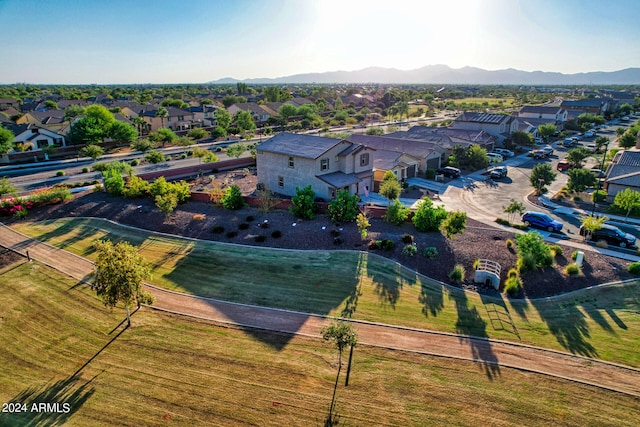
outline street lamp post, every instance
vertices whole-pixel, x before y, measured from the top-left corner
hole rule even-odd
[[[593,195],[592,216],[594,216],[595,215],[596,203],[600,188],[600,184],[601,178],[597,176],[597,186],[595,191]],[[609,142],[608,141],[605,145],[605,150],[603,154],[600,171],[604,171],[604,167],[606,156],[608,149]]]

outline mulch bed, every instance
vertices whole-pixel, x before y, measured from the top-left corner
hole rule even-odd
[[[456,264],[462,264],[467,272],[467,280],[458,286],[488,294],[497,294],[496,290],[472,282],[474,260],[484,258],[498,262],[502,267],[503,280],[509,268],[514,268],[516,261],[515,251],[507,248],[505,240],[515,238],[512,232],[488,226],[471,219],[467,223],[467,230],[454,240],[448,240],[439,233],[418,233],[410,222],[398,227],[380,219],[370,218],[369,236],[363,241],[354,223],[334,224],[324,215],[319,215],[313,220],[299,220],[286,211],[276,210],[266,213],[248,207],[232,212],[205,202],[189,202],[181,206],[167,218],[157,209],[149,198],[131,200],[100,193],[85,192],[69,202],[59,205],[44,206],[30,211],[26,221],[37,221],[55,218],[80,216],[106,218],[123,224],[174,235],[255,246],[300,249],[342,249],[368,251],[387,257],[434,279],[449,283],[448,274]],[[558,258],[555,267],[523,274],[524,290],[519,297],[539,298],[554,295],[602,283],[632,278],[626,270],[628,262],[591,252],[587,253],[582,275],[569,277],[561,271],[571,262],[569,257],[573,249],[563,246],[564,256]],[[402,238],[406,234],[413,235],[419,252],[413,257],[402,254],[403,245]],[[392,250],[368,249],[369,241],[390,238],[396,244]],[[438,257],[428,259],[421,254],[425,247],[436,247]],[[14,219],[5,219],[8,224]]]

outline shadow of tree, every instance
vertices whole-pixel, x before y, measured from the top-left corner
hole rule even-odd
[[[367,269],[368,253],[363,252],[359,255],[355,272],[355,279],[357,282],[356,286],[348,296],[345,301],[344,307],[341,313],[341,317],[351,318],[356,311],[358,303],[359,297],[362,296],[361,285],[362,278],[366,273]]]
[[[520,340],[520,336],[516,326],[511,316],[511,314],[501,294],[498,293],[496,296],[489,296],[484,294],[480,294],[481,300],[483,303],[492,327],[497,331],[504,331],[515,334]]]
[[[455,299],[456,308],[458,316],[456,323],[456,333],[466,336],[458,338],[463,342],[467,342],[470,346],[473,360],[483,369],[488,379],[493,380],[495,377],[500,376],[500,368],[497,356],[493,351],[491,343],[488,339],[488,335],[486,331],[487,324],[480,315],[476,307],[469,307],[468,300],[465,292],[460,292]]]
[[[531,302],[538,312],[541,318],[547,325],[550,331],[561,346],[571,353],[589,357],[597,357],[598,354],[595,348],[587,341],[590,337],[590,331],[584,314],[578,307],[576,301],[569,301],[563,300],[552,303],[547,300],[532,300]]]
[[[619,327],[624,330],[628,329],[628,327],[617,315],[612,308],[607,308],[605,311],[617,325]]]
[[[374,291],[377,295],[382,307],[390,306],[393,310],[400,297],[400,292],[407,281],[401,265],[397,263],[391,263],[386,262],[378,264],[373,268],[367,268],[367,274],[374,284]]]
[[[94,393],[95,389],[91,384],[96,377],[84,382],[80,375],[74,374],[68,378],[40,387],[32,387],[11,398],[7,402],[18,402],[26,404],[26,412],[3,414],[2,425],[13,426],[55,426],[65,424],[73,414],[79,410]]]
[[[436,317],[444,308],[444,285],[435,283],[424,284],[424,282],[421,286],[421,292],[419,296],[419,301],[422,305],[422,312],[427,319],[430,315]]]

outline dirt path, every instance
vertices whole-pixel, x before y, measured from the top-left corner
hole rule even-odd
[[[640,370],[555,351],[504,342],[366,322],[354,321],[360,344],[474,361],[489,378],[500,377],[502,366],[554,376],[640,397]],[[249,327],[319,337],[321,328],[331,320],[318,315],[232,303],[168,291],[154,286],[147,287],[156,298],[153,308],[188,316]],[[0,244],[24,254],[29,250],[29,256],[78,280],[86,280],[93,269],[93,263],[66,251],[52,247],[23,235],[3,225],[0,228]]]

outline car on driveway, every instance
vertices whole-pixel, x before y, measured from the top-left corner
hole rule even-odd
[[[595,168],[591,168],[590,171],[595,174],[598,179],[603,178],[606,176],[605,172],[600,169]]]
[[[444,175],[446,177],[451,178],[455,178],[460,177],[461,173],[460,169],[454,167],[448,166],[447,166],[437,170],[436,173],[440,175]]]
[[[575,167],[575,166],[571,164],[568,160],[564,159],[564,160],[559,161],[556,167],[558,171],[559,171],[563,172]]]
[[[491,179],[500,179],[506,177],[508,172],[506,166],[499,166],[489,169],[489,175]]]
[[[528,153],[535,159],[542,159],[547,157],[548,156],[546,152],[542,150],[533,150]]]
[[[541,148],[541,150],[545,152],[546,156],[549,156],[553,154],[554,150],[550,145],[547,145]]]
[[[563,227],[562,223],[554,219],[546,213],[533,211],[527,211],[522,216],[521,220],[526,226],[538,228],[546,230],[550,232],[557,232],[561,231]]]
[[[624,232],[617,227],[609,224],[603,224],[601,228],[592,232],[587,238],[587,240],[596,241],[605,241],[609,244],[615,245],[623,248],[636,246],[636,237],[631,234]],[[584,236],[587,232],[582,226],[579,231],[580,236]]]
[[[492,151],[493,152],[499,154],[504,158],[514,157],[515,153],[513,151],[506,149],[501,148],[497,148]]]

